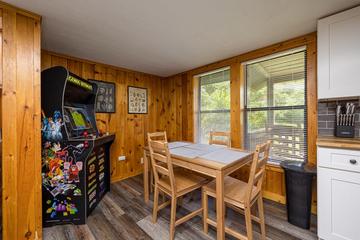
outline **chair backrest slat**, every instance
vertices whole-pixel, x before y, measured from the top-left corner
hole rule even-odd
[[[214,144],[219,145],[223,145],[229,147],[231,147],[231,139],[230,132],[211,131],[210,131],[209,143],[210,145]]]
[[[258,164],[258,168],[260,168],[264,166],[265,164],[266,166],[267,161],[267,157],[266,159],[262,158],[263,159],[259,159]]]
[[[160,132],[148,133],[148,139],[160,141],[167,142],[167,136],[165,130],[164,132]]]
[[[254,182],[255,186],[261,179],[262,181],[262,179],[265,169],[260,169],[259,172],[256,173],[254,177]]]
[[[162,155],[162,154],[155,152],[154,151],[153,156],[154,160],[165,163],[169,162],[167,160],[167,157]]]
[[[169,176],[170,174],[169,175],[169,170],[166,168],[162,166],[156,165],[155,167],[157,172],[164,175]]]
[[[270,141],[265,142],[267,143],[257,145],[256,148],[255,152],[253,156],[253,161],[251,165],[250,174],[249,176],[248,187],[245,200],[245,204],[250,204],[252,194],[254,187],[257,187],[260,191],[262,186],[263,180],[265,173],[266,164],[269,156],[270,147],[271,143]]]

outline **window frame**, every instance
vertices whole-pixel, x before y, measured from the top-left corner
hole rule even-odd
[[[196,76],[198,79],[198,93],[197,100],[198,104],[197,105],[198,109],[197,120],[197,139],[200,144],[201,142],[201,114],[205,113],[227,113],[231,114],[231,96],[230,98],[230,102],[229,109],[206,110],[201,110],[201,77],[219,72],[228,70],[229,72],[229,80],[228,80],[230,88],[230,95],[231,93],[231,70],[230,66],[228,66],[208,72]],[[229,127],[231,131],[231,115],[230,117],[230,123]]]
[[[279,110],[293,110],[300,109],[304,110],[304,144],[305,156],[302,162],[307,163],[308,161],[308,116],[307,112],[308,106],[307,102],[308,100],[307,84],[308,86],[307,77],[307,49],[305,45],[303,47],[286,50],[275,54],[269,55],[256,59],[244,63],[244,116],[244,126],[243,130],[244,134],[244,147],[247,143],[246,139],[248,135],[248,112],[254,112],[265,111],[267,112]],[[304,89],[304,105],[295,105],[279,106],[257,107],[248,107],[248,89],[247,66],[249,65],[282,57],[289,55],[300,52],[304,52]],[[278,165],[284,160],[279,160],[273,159],[269,155],[269,163]],[[278,82],[283,82],[281,81],[275,81],[271,83],[272,85],[272,97],[274,94],[274,90],[273,85]],[[275,125],[275,119],[272,117],[273,125]],[[269,88],[267,88],[267,94],[269,94]]]

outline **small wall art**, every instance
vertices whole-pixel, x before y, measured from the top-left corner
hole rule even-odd
[[[115,95],[116,97],[116,87],[114,83],[96,80],[88,80],[91,82],[95,83],[98,87],[98,91],[96,99],[95,107],[95,111],[98,113],[115,113],[116,100]]]
[[[147,88],[142,88],[130,86],[128,86],[128,113],[131,114],[147,114],[148,112]]]

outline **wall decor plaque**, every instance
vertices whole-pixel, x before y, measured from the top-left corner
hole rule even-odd
[[[132,86],[128,86],[128,113],[131,114],[147,114],[148,112],[148,108],[147,89],[145,88],[136,87]]]
[[[98,85],[98,89],[95,106],[95,111],[98,113],[115,113],[116,109],[115,110],[116,104],[116,97],[115,99],[116,93],[116,87],[114,83],[96,80],[90,80],[89,78],[89,81],[94,83]]]

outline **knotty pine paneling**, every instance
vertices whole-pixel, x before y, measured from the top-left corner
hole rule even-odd
[[[110,152],[111,158],[111,180],[116,181],[140,174],[143,170],[143,166],[141,160],[143,152],[142,149],[146,143],[146,133],[165,129],[168,124],[181,115],[177,113],[175,108],[172,108],[172,102],[181,101],[181,92],[180,90],[182,82],[179,80],[169,84],[163,84],[163,80],[161,77],[120,68],[62,55],[42,50],[42,70],[50,67],[60,65],[65,67],[70,71],[86,79],[93,79],[107,81],[115,83],[116,87],[116,112],[111,114],[101,113],[96,114],[96,119],[106,122],[106,124],[98,124],[98,127],[104,129],[107,124],[110,132],[116,133],[116,137]],[[134,86],[143,87],[148,89],[148,114],[128,114],[127,101],[127,86]],[[170,94],[166,94],[167,103],[171,109],[165,117],[165,112],[163,104],[163,87],[169,89],[173,89],[173,92],[180,92],[173,96]],[[182,130],[171,132],[169,130],[169,136],[174,140]],[[118,161],[119,155],[126,155],[126,161]],[[177,122],[180,124],[181,120]]]
[[[163,84],[164,104],[163,109],[163,113],[164,117],[162,121],[162,128],[166,130],[168,139],[169,141],[180,140],[184,140],[183,133],[184,133],[183,128],[183,114],[184,116],[183,109],[184,100],[183,93],[183,79],[181,75],[177,75],[172,79],[164,79]]]
[[[41,202],[41,148],[40,125],[40,31],[40,17],[4,3],[0,2],[2,39],[2,63],[1,67],[2,77],[1,107],[3,114],[1,118],[3,143],[2,154],[2,239],[41,239],[42,231]]]

